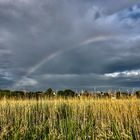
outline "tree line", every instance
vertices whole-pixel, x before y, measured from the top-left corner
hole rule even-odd
[[[0,99],[6,98],[10,98],[25,99],[32,99],[34,98],[38,100],[38,99],[42,98],[46,98],[61,97],[66,98],[71,97],[75,97],[79,98],[84,97],[101,98],[111,98],[115,99],[130,98],[134,98],[132,97],[139,98],[140,100],[140,91],[136,91],[132,93],[117,91],[119,92],[89,92],[85,90],[84,92],[76,92],[70,89],[56,91],[51,89],[52,88],[50,88],[43,92],[41,91],[35,91],[37,92],[31,91],[19,91],[3,90],[1,88],[0,93]]]

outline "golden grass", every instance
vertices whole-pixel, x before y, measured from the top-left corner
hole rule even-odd
[[[78,98],[64,99],[60,98],[58,99],[54,99],[48,100],[50,99],[40,100],[12,100],[14,99],[8,100],[6,99],[0,100],[0,138],[2,139],[37,139],[35,140],[44,139],[48,139],[52,140],[59,139],[61,140],[66,139],[66,140],[89,139],[140,139],[140,100],[136,99],[113,100],[111,99],[94,99],[90,98],[76,99]]]

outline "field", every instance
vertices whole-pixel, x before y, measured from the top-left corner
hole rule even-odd
[[[0,139],[3,140],[38,140],[90,140],[95,139],[100,140],[105,139],[118,140],[122,139],[133,140],[140,140],[140,99],[119,99],[121,100],[113,99],[103,99],[81,98],[83,99],[74,98],[64,99],[60,98],[58,99],[43,99],[37,100],[33,99],[29,100],[26,99],[24,100],[4,99],[0,100]]]

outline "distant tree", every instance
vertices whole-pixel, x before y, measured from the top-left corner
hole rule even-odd
[[[64,94],[65,96],[69,96],[73,97],[77,94],[75,92],[69,89],[65,89],[67,90],[64,90]]]
[[[104,94],[105,99],[106,98],[110,98],[111,97],[110,93],[106,92]]]
[[[61,90],[57,92],[57,95],[60,96],[64,96],[64,91]]]
[[[82,96],[89,97],[91,96],[91,92],[90,94],[86,89],[83,94],[82,95]]]
[[[140,98],[140,91],[136,91],[135,95],[136,95],[137,98]]]
[[[129,94],[126,92],[121,92],[122,97],[124,98],[128,98]]]
[[[121,92],[117,92],[116,94],[116,98],[119,99],[121,98]]]
[[[45,93],[45,94],[49,96],[49,97],[53,95],[53,90],[50,88],[49,87]]]
[[[72,97],[76,96],[76,93],[73,91],[69,89],[67,89],[63,91],[62,90],[58,91],[57,94],[59,96],[68,97]]]

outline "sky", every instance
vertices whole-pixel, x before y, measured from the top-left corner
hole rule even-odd
[[[140,11],[140,0],[60,0],[0,0],[0,89],[25,90],[45,90],[50,87],[54,89],[64,89],[68,88],[76,90],[86,89],[87,90],[91,90],[96,88],[101,89],[117,89],[124,88],[131,89],[133,88],[140,89]]]

